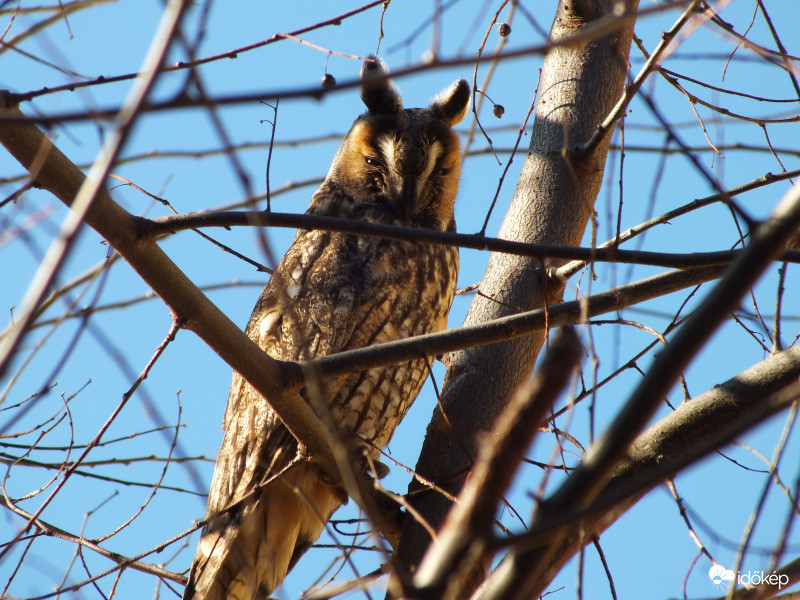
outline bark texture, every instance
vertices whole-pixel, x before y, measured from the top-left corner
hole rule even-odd
[[[627,455],[596,499],[579,527],[574,527],[549,554],[534,587],[525,589],[526,597],[535,598],[546,591],[547,586],[570,558],[609,527],[648,492],[689,465],[719,449],[723,448],[740,435],[772,416],[789,408],[800,396],[800,348],[795,347],[773,355],[736,376],[683,404],[672,413],[639,435],[631,446]],[[549,532],[530,530],[531,547],[546,542]],[[476,596],[480,600],[497,597],[482,589]],[[509,569],[505,575],[509,580],[523,577]],[[511,597],[508,587],[500,592],[502,598]],[[800,574],[793,572],[792,581],[798,580]]]
[[[620,98],[624,87],[634,21],[622,21],[617,31],[584,44],[554,47],[546,56],[540,89],[540,96],[528,154],[512,203],[499,233],[500,238],[529,243],[579,245],[601,185],[610,135],[592,152],[577,160],[568,151],[589,138]],[[448,369],[443,386],[441,404],[434,412],[416,470],[424,478],[457,496],[475,459],[479,434],[490,429],[518,386],[528,378],[548,332],[542,331],[506,342],[456,352],[448,356]],[[548,270],[561,264],[553,260],[543,264],[536,259],[495,253],[491,258],[483,281],[466,317],[465,325],[473,325],[561,301],[564,284],[547,278]],[[574,35],[600,17],[610,15],[614,2],[604,0],[596,2],[560,2],[551,32],[551,40],[559,41]],[[415,480],[408,490],[413,507],[437,530],[451,504],[443,495],[431,491]],[[412,518],[406,516],[398,552],[401,562],[411,568],[419,563],[430,541],[427,531]],[[627,3],[629,9],[636,8],[636,0]]]

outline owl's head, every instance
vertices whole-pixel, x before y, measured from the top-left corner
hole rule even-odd
[[[386,210],[392,221],[400,224],[440,230],[454,229],[453,209],[460,173],[460,150],[458,138],[452,127],[464,118],[470,102],[470,87],[465,79],[458,80],[438,95],[427,108],[404,109],[401,95],[388,78],[382,65],[377,60],[364,63],[361,74],[362,85],[361,97],[368,110],[356,120],[339,148],[327,179],[334,182],[356,202],[369,204]]]

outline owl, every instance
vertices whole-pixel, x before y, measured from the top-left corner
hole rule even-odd
[[[442,330],[453,298],[458,270],[458,248],[318,230],[300,230],[260,296],[245,332],[274,359],[298,361]],[[184,596],[185,600],[266,599],[309,546],[316,541],[330,517],[348,498],[318,466],[301,458],[298,444],[264,398],[235,372],[223,423],[224,437],[213,477],[203,530]],[[427,109],[404,109],[401,97],[378,61],[366,61],[361,71],[361,97],[368,111],[357,118],[338,149],[326,179],[312,197],[307,213],[441,231],[455,231],[454,205],[460,174],[460,143],[452,127],[464,118],[470,101],[470,86],[462,78],[436,97]],[[310,394],[321,394],[340,433],[362,445],[373,456],[386,445],[427,377],[429,357],[336,377],[300,391],[295,401],[311,403]]]

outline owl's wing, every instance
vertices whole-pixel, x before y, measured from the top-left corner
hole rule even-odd
[[[306,360],[340,351],[348,348],[354,330],[372,301],[372,279],[366,275],[369,256],[362,256],[361,242],[353,236],[321,231],[300,231],[265,288],[254,310],[247,328],[247,334],[273,357],[284,360]]]
[[[355,238],[319,231],[300,231],[259,298],[245,332],[274,359],[294,361],[305,360],[348,349],[356,326],[363,328],[373,295],[365,281],[362,260],[356,259],[359,252]],[[266,401],[242,378],[234,375],[223,425],[225,435],[220,455],[221,467],[216,469],[212,490],[215,512],[242,499],[255,485],[286,467],[295,456],[297,444]],[[336,382],[326,382],[326,393],[335,393]]]
[[[286,572],[319,534],[330,515],[346,498],[340,490],[317,482],[327,480],[316,465],[306,463],[290,467],[297,454],[298,444],[262,396],[235,372],[223,422],[224,436],[210,491],[205,526],[184,598],[200,597],[207,600],[222,598],[238,589],[243,594],[257,594],[264,582],[281,581]],[[273,358],[284,360],[302,360],[346,349],[356,326],[363,322],[370,294],[363,286],[363,268],[350,254],[359,252],[353,239],[330,233],[300,231],[260,296],[246,329],[247,334]],[[302,531],[284,531],[283,525],[297,522],[306,523]],[[297,502],[297,489],[313,490],[306,502]],[[282,482],[264,486],[268,480],[289,468]],[[339,382],[327,381],[325,395],[335,394]],[[294,518],[285,511],[306,512],[305,518]],[[276,547],[281,556],[267,557],[264,552],[276,553]],[[314,480],[318,485],[305,485],[306,480]],[[306,401],[299,394],[296,401]]]

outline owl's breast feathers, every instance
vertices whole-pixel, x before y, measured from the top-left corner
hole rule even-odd
[[[292,245],[273,275],[253,313],[247,333],[273,357],[284,360],[300,360],[413,336],[443,329],[454,294],[458,269],[458,251],[456,247],[408,242],[318,230],[299,230]],[[428,368],[425,358],[413,361],[351,374],[325,383],[324,394],[340,426],[380,448],[385,445],[427,376]],[[336,216],[390,224],[394,218],[379,207],[339,196],[334,186],[323,186],[315,195],[309,212],[329,215],[328,206],[337,206]]]
[[[259,298],[246,329],[248,335],[274,359],[298,361],[444,329],[454,294],[458,268],[458,250],[454,247],[318,230],[300,230]],[[184,596],[185,600],[251,600],[268,597],[302,554],[318,538],[331,515],[347,498],[315,464],[299,458],[298,444],[265,399],[235,372],[223,424],[224,436],[209,496],[206,522]],[[361,95],[368,112],[357,118],[334,158],[328,177],[313,197],[308,213],[443,231],[454,231],[453,209],[460,172],[459,142],[452,128],[466,116],[471,90],[463,78],[449,87],[425,109],[404,109],[400,95],[376,60],[364,64]],[[325,402],[341,432],[376,452],[387,443],[428,375],[430,356],[344,375],[308,385],[295,399],[321,408]]]

